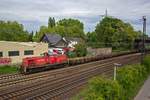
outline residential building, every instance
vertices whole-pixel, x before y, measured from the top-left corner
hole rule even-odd
[[[44,34],[40,40],[42,42],[48,43],[50,49],[50,47],[52,47],[63,48],[68,46],[68,42],[65,40],[66,39],[62,37],[58,34],[50,33],[48,34]]]
[[[84,42],[83,39],[75,37],[65,37],[65,39],[68,43],[68,47],[74,48],[75,45],[79,43],[83,43]]]

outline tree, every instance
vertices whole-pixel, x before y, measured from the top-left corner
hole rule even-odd
[[[84,27],[83,22],[82,24],[79,20],[73,19],[65,19],[59,20],[54,26],[54,18],[49,17],[51,18],[49,18],[48,27],[46,26],[41,26],[39,32],[36,34],[35,39],[36,41],[40,41],[38,40],[44,35],[42,34],[49,33],[56,33],[62,35],[60,36],[71,37],[80,37],[84,39],[85,37],[84,31]]]
[[[9,41],[29,41],[29,34],[26,30],[25,32],[24,29],[23,25],[18,23],[19,22],[13,21],[14,22],[9,21],[5,22],[6,21],[0,21],[0,40]]]
[[[32,41],[33,43],[33,38],[34,32],[32,31],[29,35],[29,41]]]
[[[88,45],[92,47],[96,47],[97,45],[98,40],[97,39],[97,34],[94,32],[89,32],[85,35],[87,36],[87,41]]]
[[[130,48],[131,46],[131,44],[135,39],[136,38],[140,35],[140,33],[136,31],[135,32],[133,28],[129,23],[125,23],[121,20],[116,18],[109,17],[105,17],[102,21],[97,24],[95,31],[97,35],[97,38],[98,42],[103,43],[104,43],[104,46],[109,47],[117,48],[123,46],[121,47]]]
[[[47,33],[51,33],[51,34],[56,32],[55,29],[56,28],[49,28],[46,26],[41,26],[39,32],[37,32],[34,38],[34,41],[39,41],[40,39],[43,35],[43,34]]]
[[[55,27],[55,18],[53,17],[54,18],[50,17],[49,16],[48,24],[48,28],[52,28]]]
[[[77,56],[77,57],[81,57],[86,56],[87,53],[86,44],[82,43],[78,43],[80,44],[75,45],[75,52]]]
[[[85,36],[84,31],[84,27],[83,22],[82,24],[79,20],[75,19],[70,19],[72,18],[68,19],[63,19],[57,22],[57,26],[62,26],[65,32],[66,33],[64,33],[61,35],[72,37],[79,37],[84,38]]]

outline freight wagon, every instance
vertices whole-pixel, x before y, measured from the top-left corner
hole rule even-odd
[[[139,52],[137,51],[133,51],[131,52],[127,52],[114,54],[108,55],[101,55],[86,57],[82,57],[69,59],[65,54],[59,55],[49,55],[48,53],[44,53],[44,55],[39,57],[30,57],[24,58],[22,63],[21,70],[24,73],[29,73],[34,71],[35,70],[40,69],[41,72],[41,69],[57,68],[60,68],[60,66],[68,65],[68,66],[80,64],[87,63],[92,61],[96,61],[104,59],[109,58],[125,55]]]

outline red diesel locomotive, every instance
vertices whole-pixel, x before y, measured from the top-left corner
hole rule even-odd
[[[65,64],[68,62],[68,58],[65,54],[63,55],[49,55],[48,53],[44,53],[44,56],[34,57],[30,57],[24,58],[21,66],[21,71],[24,73],[26,73],[34,70],[40,68],[38,69],[43,68],[52,68],[52,66],[60,65]]]

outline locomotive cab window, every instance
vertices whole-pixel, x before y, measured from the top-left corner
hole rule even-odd
[[[25,50],[24,53],[24,55],[33,55],[33,53],[34,55],[33,50]]]
[[[19,56],[19,51],[9,51],[8,54],[10,56]]]
[[[3,57],[3,52],[0,52],[0,57]]]

